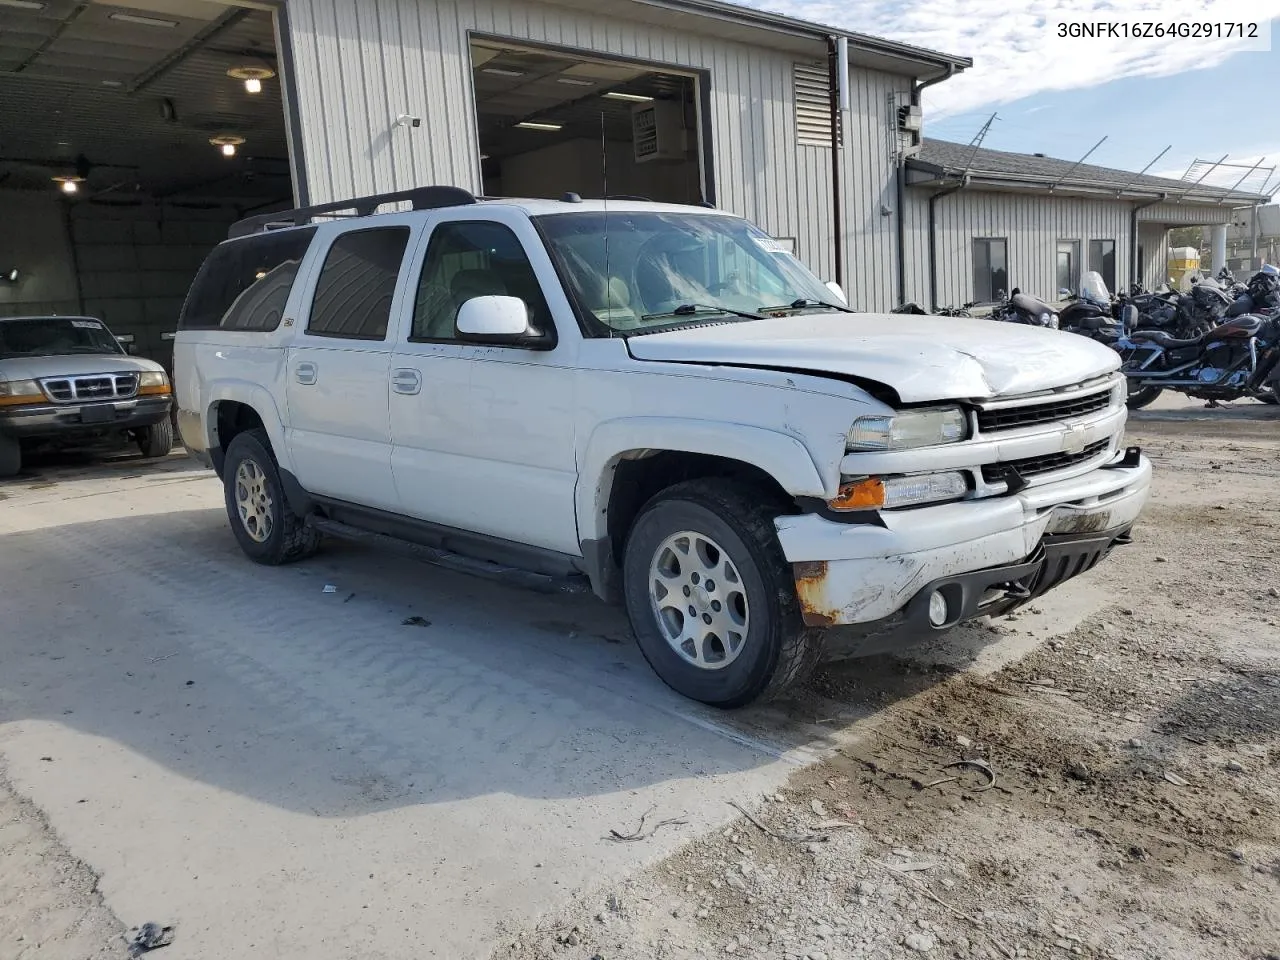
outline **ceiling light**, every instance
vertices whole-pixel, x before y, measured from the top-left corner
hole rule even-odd
[[[118,80],[102,80],[100,85],[110,88],[118,88],[123,86],[123,82]]]
[[[36,0],[0,0],[0,6],[3,6],[27,10],[42,10],[47,4]]]
[[[18,268],[12,268],[4,274],[4,279],[11,283],[16,283],[20,276]]]
[[[650,96],[613,91],[609,91],[601,95],[605,98],[630,102],[652,102],[655,98]]]
[[[482,72],[505,77],[521,77],[525,75],[524,71],[493,67],[483,67]]]
[[[562,124],[523,121],[515,124],[516,128],[544,131],[557,131],[562,128]]]
[[[593,86],[595,81],[572,77],[558,77],[557,82],[562,84],[578,86]]]
[[[265,66],[246,65],[231,68],[227,71],[227,75],[232,78],[244,81],[246,91],[250,94],[258,94],[263,90],[262,82],[276,76],[275,71]]]
[[[124,13],[111,13],[108,18],[116,21],[146,26],[169,28],[174,28],[178,25],[178,21]]]
[[[221,135],[210,138],[209,144],[219,147],[224,157],[232,157],[236,155],[237,147],[245,143],[245,138],[234,135]]]
[[[58,183],[62,191],[69,195],[77,193],[79,189],[79,184],[83,182],[85,178],[78,175],[65,175],[52,177],[53,182]]]

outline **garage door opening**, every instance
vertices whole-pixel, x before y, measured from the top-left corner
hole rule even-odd
[[[471,47],[484,191],[489,196],[557,198],[570,191],[586,198],[630,196],[675,203],[696,203],[710,199],[702,165],[702,140],[699,130],[699,78],[668,70],[551,50],[536,50],[499,40],[474,38]]]
[[[202,0],[136,0],[130,5],[68,0],[25,0],[0,5],[0,231],[0,315],[80,314],[100,317],[131,351],[171,367],[172,338],[188,287],[205,256],[241,216],[292,207],[294,197],[274,15],[270,10]]]

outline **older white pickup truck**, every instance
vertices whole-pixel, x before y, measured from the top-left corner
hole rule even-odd
[[[642,651],[662,679],[686,696],[727,708],[777,694],[798,681],[825,655],[856,653],[940,631],[973,617],[1004,614],[1093,566],[1129,535],[1148,496],[1151,468],[1138,449],[1124,447],[1125,386],[1114,351],[1074,334],[981,320],[861,314],[756,226],[718,210],[634,202],[479,200],[456,188],[439,187],[251,218],[211,254],[191,288],[177,335],[174,364],[181,433],[187,449],[222,476],[232,530],[251,559],[274,565],[311,554],[324,534],[381,536],[416,545],[435,561],[551,585],[584,581],[603,599],[623,602]],[[378,205],[395,201],[414,209],[378,215]]]

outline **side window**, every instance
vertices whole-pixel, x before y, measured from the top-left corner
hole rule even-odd
[[[301,262],[309,247],[316,228],[304,228],[265,234],[224,243],[215,248],[204,262],[188,293],[178,324],[179,330],[220,329],[265,332],[275,330],[280,323]]]
[[[537,333],[548,333],[552,328],[550,312],[533,268],[518,238],[508,226],[490,221],[443,222],[434,229],[429,242],[419,283],[410,341],[450,341],[455,339],[455,321],[459,309],[468,299],[490,295],[514,296],[524,301],[529,312],[531,326]]]
[[[411,232],[405,225],[354,231],[340,235],[331,246],[319,274],[306,333],[316,336],[380,341],[385,339],[398,275]]]
[[[995,301],[1001,292],[1008,293],[1007,243],[1005,239],[982,239],[972,240],[974,275],[974,301],[980,303]]]

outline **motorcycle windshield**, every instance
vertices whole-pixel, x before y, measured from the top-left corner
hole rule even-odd
[[[1101,275],[1095,271],[1090,271],[1085,274],[1080,287],[1080,298],[1088,300],[1100,306],[1109,306],[1111,298],[1110,293]]]

